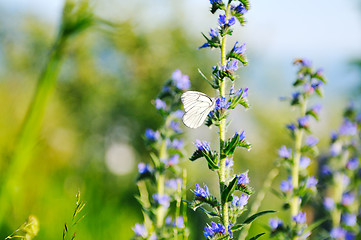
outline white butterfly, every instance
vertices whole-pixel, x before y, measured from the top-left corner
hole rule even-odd
[[[190,128],[197,128],[202,125],[210,111],[214,109],[215,105],[215,101],[204,93],[195,91],[188,91],[184,93],[183,93],[181,97],[181,100],[184,106],[185,113],[183,116],[182,120],[185,125]]]

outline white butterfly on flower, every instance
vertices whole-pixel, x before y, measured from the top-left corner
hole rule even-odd
[[[202,125],[210,111],[214,110],[215,104],[215,100],[211,98],[205,94],[201,92],[193,91],[188,91],[184,93],[183,93],[181,97],[181,100],[184,106],[185,113],[183,116],[182,120],[185,125],[190,128],[197,128]]]

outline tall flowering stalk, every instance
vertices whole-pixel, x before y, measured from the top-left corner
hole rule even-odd
[[[210,28],[209,36],[203,35],[207,42],[198,48],[205,48],[218,49],[220,52],[220,63],[212,68],[211,80],[202,75],[220,95],[214,102],[215,108],[210,112],[206,121],[207,126],[215,125],[219,130],[219,152],[212,150],[210,143],[205,141],[196,140],[195,144],[197,148],[190,158],[193,161],[199,158],[204,157],[207,161],[209,169],[217,173],[219,182],[219,198],[211,194],[206,185],[202,186],[196,183],[196,189],[193,190],[194,194],[194,199],[190,204],[193,209],[199,209],[206,213],[210,218],[214,218],[216,222],[212,222],[204,228],[204,236],[208,239],[233,239],[233,232],[243,229],[245,225],[250,223],[259,216],[272,211],[267,211],[255,214],[247,219],[242,223],[237,222],[238,217],[245,211],[248,200],[252,192],[251,188],[248,186],[249,182],[248,171],[241,174],[233,174],[233,157],[235,150],[239,147],[249,150],[251,146],[246,140],[244,131],[236,132],[232,137],[228,138],[226,128],[229,123],[227,119],[230,110],[235,109],[239,104],[245,108],[249,108],[247,100],[248,88],[242,88],[235,91],[235,71],[240,67],[237,65],[246,65],[247,61],[245,55],[246,45],[237,43],[228,51],[226,45],[228,36],[232,35],[233,31],[231,27],[235,24],[237,19],[243,26],[245,22],[244,15],[249,9],[249,3],[247,0],[235,1],[229,0],[227,4],[219,0],[211,0],[211,13],[221,12],[218,19],[218,28]],[[207,205],[207,209],[202,206]],[[263,234],[259,234],[255,239]],[[210,206],[211,210],[207,210]]]
[[[305,239],[311,234],[311,230],[318,224],[307,227],[306,222],[306,213],[301,209],[315,193],[318,180],[313,176],[311,176],[307,168],[311,164],[311,159],[316,157],[318,152],[317,147],[318,139],[311,135],[310,123],[312,118],[318,120],[319,113],[322,107],[318,104],[309,106],[310,98],[315,95],[322,96],[322,85],[326,83],[321,70],[314,71],[309,60],[303,59],[298,59],[293,63],[300,67],[296,80],[293,84],[296,90],[291,97],[286,99],[290,100],[290,105],[298,109],[298,115],[296,121],[287,125],[289,131],[293,141],[292,149],[282,145],[278,152],[281,159],[280,163],[285,167],[288,175],[288,179],[281,182],[280,189],[282,193],[278,193],[285,202],[284,207],[290,209],[290,218],[289,225],[284,224],[280,219],[270,219],[271,235],[279,239]]]
[[[358,219],[360,208],[360,177],[361,173],[360,162],[360,131],[361,115],[357,115],[352,103],[346,110],[344,114],[344,119],[339,129],[331,134],[331,138],[329,152],[325,157],[321,159],[319,175],[323,188],[318,190],[322,194],[323,202],[323,206],[327,215],[331,217],[330,229],[326,232],[320,232],[322,237],[329,237],[332,239],[348,239],[346,240],[358,239],[361,237],[359,228],[360,224]]]
[[[163,124],[159,130],[146,129],[145,136],[145,140],[147,145],[151,151],[151,155],[152,164],[140,162],[138,166],[139,174],[137,178],[140,195],[138,199],[142,206],[144,217],[144,223],[135,225],[133,229],[135,233],[134,239],[187,239],[188,235],[188,231],[186,228],[186,205],[181,203],[181,199],[185,197],[186,173],[180,169],[177,165],[184,154],[183,151],[183,140],[179,138],[182,132],[180,125],[180,119],[184,113],[180,110],[180,96],[182,92],[190,87],[189,77],[182,74],[180,70],[176,70],[173,74],[170,80],[166,82],[162,90],[154,102],[155,107],[159,112],[163,119]],[[145,181],[149,181],[149,183],[155,187],[155,192],[149,196],[150,190],[146,186]],[[175,211],[171,213],[170,208],[173,204],[175,207]]]

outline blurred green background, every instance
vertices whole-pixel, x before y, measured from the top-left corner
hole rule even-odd
[[[77,239],[129,239],[133,233],[131,229],[135,223],[143,221],[140,208],[134,197],[137,193],[135,182],[138,161],[150,161],[142,139],[145,128],[158,128],[161,120],[151,103],[165,82],[177,68],[190,76],[193,90],[200,90],[212,96],[216,93],[199,77],[198,68],[208,75],[212,66],[218,61],[218,51],[196,50],[204,42],[200,32],[208,32],[209,28],[215,26],[217,17],[209,13],[209,2],[205,0],[111,1],[95,1],[93,5],[96,15],[118,24],[116,28],[105,28],[93,27],[70,39],[65,50],[55,89],[46,108],[41,130],[25,171],[11,172],[18,180],[11,184],[14,194],[6,198],[9,208],[3,213],[5,219],[0,227],[0,238],[4,238],[24,222],[29,215],[34,214],[40,222],[40,230],[37,239],[61,239],[64,222],[70,221],[74,206],[76,192],[80,190],[83,198],[87,203],[85,210],[86,216],[77,229]],[[295,57],[306,57],[312,59],[316,67],[323,67],[330,83],[325,89],[324,107],[320,122],[314,124],[315,133],[321,140],[320,147],[326,150],[330,130],[335,129],[342,119],[340,114],[350,99],[357,99],[360,87],[360,71],[352,62],[357,60],[361,54],[361,25],[358,1],[346,1],[340,6],[339,1],[271,1],[262,0],[254,2],[248,18],[249,24],[244,29],[235,31],[232,41],[247,41],[249,66],[238,71],[239,77],[238,87],[249,86],[251,110],[232,115],[233,120],[228,132],[243,129],[254,148],[249,152],[239,152],[235,161],[238,172],[249,170],[252,185],[256,191],[261,188],[266,174],[273,168],[278,148],[289,141],[284,125],[293,118],[294,114],[286,104],[279,101],[280,96],[289,95],[296,70],[291,64]],[[47,55],[56,36],[64,0],[50,1],[2,0],[0,4],[0,155],[0,187],[9,169],[16,139],[35,90],[36,83],[47,59]],[[188,189],[194,188],[194,183],[206,183],[216,189],[215,175],[209,172],[204,161],[190,162],[186,160],[182,165],[188,169]],[[192,153],[192,143],[197,137],[217,143],[215,128],[209,131],[204,127],[194,130],[186,129],[188,153]],[[190,239],[200,239],[205,222],[203,213],[189,211],[192,234]],[[269,192],[261,208],[280,210],[281,202]],[[253,224],[252,232],[260,232],[267,222],[267,218]],[[275,189],[284,175],[283,171],[274,184]]]

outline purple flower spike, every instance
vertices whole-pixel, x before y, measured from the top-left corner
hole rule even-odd
[[[212,38],[217,38],[219,35],[218,31],[216,29],[210,28],[209,34],[211,37]]]
[[[153,198],[156,203],[165,207],[168,208],[170,204],[170,196],[166,195],[167,194],[161,195],[160,195],[157,193],[156,193],[152,195]]]
[[[312,176],[308,178],[306,182],[306,188],[313,188],[317,185],[318,181],[314,176]]]
[[[227,20],[226,15],[219,15],[218,22],[218,23],[221,27],[225,25],[226,23],[227,25]]]
[[[293,189],[292,179],[289,176],[288,180],[285,180],[281,181],[280,186],[280,190],[283,192],[291,192]]]
[[[282,221],[280,219],[276,218],[270,218],[269,220],[269,224],[272,230],[274,230],[278,228],[278,227],[283,225]]]
[[[337,228],[333,228],[330,233],[331,238],[334,239],[344,239],[346,234],[346,230],[344,230],[344,229],[340,227],[335,227]]]
[[[233,6],[230,8],[238,14],[244,14],[248,12],[248,11],[243,4],[244,3],[241,3],[237,6]]]
[[[353,193],[344,193],[342,199],[342,205],[347,206],[351,205],[354,202],[355,196]]]
[[[356,157],[351,159],[347,162],[346,167],[347,169],[351,170],[355,170],[359,165],[359,159]]]
[[[146,129],[145,134],[146,139],[150,141],[156,141],[160,138],[160,134],[159,131],[154,131],[151,129]]]
[[[298,119],[298,121],[299,127],[306,128],[309,126],[309,117],[307,116],[305,116]]]
[[[190,88],[190,83],[189,76],[185,75],[183,75],[179,69],[178,69],[173,72],[172,77],[173,82],[176,86],[178,89],[182,90],[186,90]]]
[[[234,197],[233,195],[232,206],[235,208],[242,208],[246,205],[247,205],[249,197],[248,195],[243,194],[239,197],[235,195]]]
[[[210,147],[210,143],[205,141],[201,141],[197,139],[195,143],[196,146],[198,150],[205,152],[207,152],[211,151]]]
[[[300,161],[300,167],[301,169],[305,169],[309,166],[311,161],[310,158],[309,158],[305,156],[301,156]]]
[[[311,110],[314,114],[319,115],[322,108],[322,105],[321,104],[317,104],[313,106],[312,105]]]
[[[335,208],[335,203],[333,199],[328,197],[326,197],[323,202],[323,204],[326,210],[330,210],[329,211]]]
[[[241,44],[243,45],[238,46],[238,43],[240,42],[237,41],[234,46],[232,50],[231,51],[237,54],[244,54],[246,50],[246,43]]]
[[[339,130],[339,134],[341,135],[348,136],[355,136],[357,133],[357,124],[355,123],[350,122],[349,120],[345,120],[343,124],[341,126]]]
[[[355,226],[357,222],[357,216],[354,214],[343,214],[341,218],[343,223],[347,226]]]
[[[225,227],[221,224],[217,224],[213,222],[211,222],[211,226],[209,226],[209,225],[204,228],[204,236],[207,238],[213,238],[213,237],[218,235],[219,236],[223,236],[226,232],[226,231]]]
[[[225,97],[221,97],[217,98],[217,99],[215,103],[215,109],[220,110],[224,110],[228,108],[231,104],[230,102],[227,102]]]
[[[141,162],[141,163],[138,164],[138,170],[139,174],[144,174],[153,172],[152,171],[152,169],[149,164],[146,164]]]

